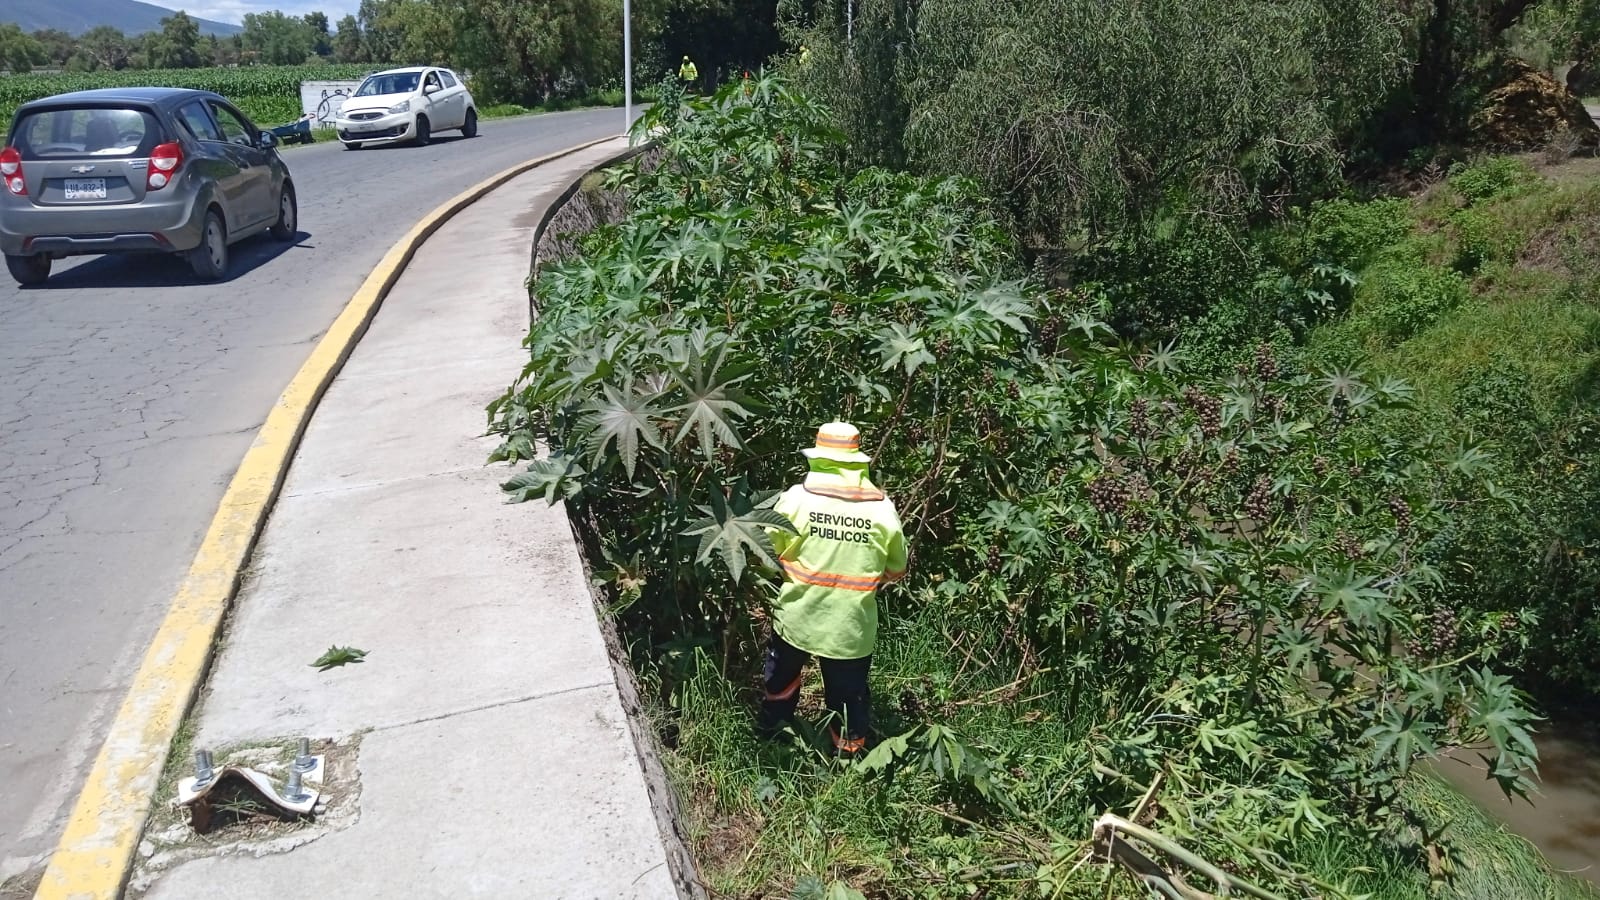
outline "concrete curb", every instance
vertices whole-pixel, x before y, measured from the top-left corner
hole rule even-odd
[[[390,249],[343,309],[274,405],[232,479],[184,579],[148,649],[83,786],[34,898],[41,900],[111,900],[122,892],[174,737],[207,671],[217,634],[312,413],[418,247],[454,215],[503,184],[533,168],[621,136],[615,134],[513,166],[471,188],[429,213]]]
[[[694,858],[680,800],[668,776],[644,702],[614,617],[607,610],[607,601],[598,588],[590,562],[601,557],[598,545],[591,539],[600,532],[591,517],[585,518],[563,504],[594,605],[597,619],[631,737],[651,800],[658,830],[668,857],[667,861],[680,900],[706,900],[708,895]],[[590,168],[585,174],[572,180],[544,212],[534,230],[530,251],[530,275],[537,277],[539,267],[539,247],[552,221],[576,194],[587,176],[631,161],[656,146],[655,140],[634,146]],[[529,300],[529,324],[538,317],[531,294]]]
[[[539,220],[533,232],[530,253],[530,277],[537,277],[539,269],[539,248],[554,218],[579,191],[585,178],[633,159],[656,147],[658,142],[652,140],[634,145],[611,159],[590,169],[586,175],[572,181],[550,205]],[[529,305],[530,311],[530,322],[537,316],[530,291]]]

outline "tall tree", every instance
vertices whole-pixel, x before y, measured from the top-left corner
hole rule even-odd
[[[132,43],[121,30],[111,26],[102,25],[92,29],[79,38],[79,49],[95,64],[90,68],[100,68],[116,70],[127,68],[130,63],[133,48]]]
[[[332,56],[333,48],[330,32],[330,24],[326,13],[315,11],[304,15],[303,20],[311,30],[313,38],[313,52],[320,57]]]
[[[621,25],[618,4],[613,0],[462,0],[458,22],[462,64],[473,71],[476,82],[494,100],[513,102],[539,102],[553,95],[558,88],[580,91],[621,71]]]
[[[395,61],[398,57],[401,42],[403,38],[390,11],[397,0],[361,0],[357,15],[365,56],[368,61],[384,63]]]
[[[397,37],[396,61],[411,64],[453,65],[457,43],[455,26],[449,9],[440,0],[401,0],[388,5],[383,14],[383,23]]]
[[[287,15],[280,11],[246,14],[243,21],[244,30],[241,35],[246,54],[257,62],[273,65],[299,65],[305,63],[315,44],[312,30],[303,19]]]
[[[1028,240],[1058,246],[1074,235],[1098,236],[1184,216],[1243,218],[1339,174],[1342,140],[1404,76],[1403,24],[1393,12],[1394,0],[1279,0],[1265,16],[1257,0],[1141,0],[855,0],[850,21],[833,4],[817,3],[812,26],[793,35],[811,51],[799,77],[838,110],[858,152],[869,159],[976,177],[1007,206],[1013,222]]]
[[[369,61],[360,26],[355,16],[347,14],[339,20],[333,40],[334,57],[338,62],[348,63]]]
[[[32,36],[22,31],[21,27],[13,23],[0,23],[0,63],[14,73],[20,74],[30,72],[34,66],[45,63],[48,59],[44,46]]]
[[[32,36],[44,48],[47,58],[46,63],[58,67],[64,67],[76,49],[76,42],[71,35],[61,29],[43,29],[34,32]]]
[[[197,20],[180,11],[161,20],[161,30],[147,37],[145,52],[147,66],[154,68],[197,68],[204,64],[200,48],[200,34]]]
[[[779,5],[777,0],[659,0],[645,7],[656,28],[652,43],[660,48],[660,59],[653,60],[657,66],[675,72],[681,57],[687,55],[694,61],[708,88],[714,86],[719,77],[756,69],[767,59],[781,49],[782,43],[776,25]]]
[[[1415,39],[1411,52],[1415,61],[1407,91],[1398,94],[1378,132],[1392,136],[1392,151],[1404,151],[1415,145],[1454,141],[1464,136],[1469,119],[1501,73],[1501,64],[1509,54],[1517,26],[1536,9],[1563,5],[1564,0],[1430,0],[1413,13]],[[1600,4],[1581,0],[1570,5],[1580,11],[1572,24],[1582,32],[1600,28],[1592,19],[1600,14]]]

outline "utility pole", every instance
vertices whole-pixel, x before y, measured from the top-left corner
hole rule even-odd
[[[632,89],[631,44],[631,7],[630,0],[623,0],[624,76],[625,116],[624,135],[631,131],[632,121],[631,105]]]

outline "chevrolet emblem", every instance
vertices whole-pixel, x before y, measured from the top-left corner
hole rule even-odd
[[[87,165],[73,166],[70,171],[76,174],[85,174],[94,171],[95,166]]]

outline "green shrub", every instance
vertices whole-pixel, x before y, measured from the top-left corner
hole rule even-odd
[[[1600,426],[1600,272],[1592,249],[1600,244],[1600,192],[1589,182],[1546,182],[1515,160],[1489,159],[1456,169],[1449,189],[1421,198],[1405,216],[1417,224],[1361,246],[1370,263],[1351,316],[1318,328],[1309,341],[1308,357],[1325,365],[1362,361],[1418,385],[1418,409],[1389,419],[1388,427],[1421,440],[1482,441],[1491,453],[1484,474],[1514,503],[1458,506],[1429,553],[1442,570],[1439,604],[1457,611],[1463,641],[1503,655],[1532,679],[1558,691],[1600,691],[1600,603],[1600,511],[1596,433]]]
[[[1371,268],[1359,293],[1356,306],[1352,313],[1352,324],[1364,332],[1369,343],[1379,346],[1389,346],[1403,342],[1431,326],[1443,316],[1461,305],[1469,295],[1468,281],[1458,272],[1427,264],[1412,254],[1402,253]]]
[[[1399,793],[1413,762],[1434,747],[1487,740],[1503,787],[1516,792],[1532,752],[1523,697],[1480,656],[1468,663],[1438,638],[1426,549],[1454,505],[1484,502],[1475,448],[1405,440],[1376,426],[1410,406],[1407,386],[1350,371],[1286,372],[1270,347],[1255,347],[1250,366],[1221,380],[1190,373],[1172,349],[1123,346],[1105,325],[1030,282],[972,184],[874,170],[847,172],[827,111],[767,76],[682,104],[653,108],[641,128],[669,126],[659,163],[631,162],[612,177],[636,214],[585,237],[581,257],[548,267],[531,286],[540,313],[528,336],[529,364],[489,414],[504,441],[495,458],[533,461],[504,485],[514,499],[565,499],[597,551],[593,559],[641,673],[677,734],[679,767],[701,774],[697,787],[725,804],[730,794],[765,796],[763,819],[826,838],[761,856],[749,894],[785,894],[794,879],[844,857],[885,897],[1039,896],[1104,886],[1100,870],[1080,865],[1084,824],[1104,811],[1130,812],[1148,790],[1158,803],[1155,827],[1234,874],[1296,895],[1343,896],[1346,871],[1324,877],[1293,864],[1302,842],[1330,832],[1354,842],[1397,824]],[[752,751],[744,686],[759,666],[759,628],[773,596],[773,491],[791,481],[817,424],[841,416],[860,425],[914,547],[913,574],[884,597],[884,665],[878,676],[883,743],[838,778],[821,778],[811,742]],[[1196,305],[1216,248],[1201,239],[1176,239],[1143,271],[1188,279],[1174,302]]]
[[[1528,671],[1531,681],[1548,690],[1600,692],[1600,513],[1594,499],[1600,496],[1600,413],[1579,411],[1547,431],[1530,422],[1516,433],[1527,412],[1515,402],[1526,389],[1523,383],[1506,383],[1503,373],[1494,373],[1463,394],[1468,398],[1460,407],[1473,413],[1475,427],[1505,435],[1500,444],[1508,458],[1496,471],[1497,482],[1519,501],[1514,507],[1490,510],[1463,508],[1452,527],[1444,532],[1438,551],[1457,571],[1446,583],[1442,600],[1458,609],[1475,645],[1487,647]],[[1496,412],[1511,418],[1506,422],[1491,421]],[[1485,392],[1502,402],[1483,403]],[[1540,436],[1537,445],[1529,440],[1530,433]]]
[[[1452,266],[1456,271],[1466,275],[1474,274],[1485,264],[1502,252],[1503,242],[1499,237],[1500,225],[1480,209],[1471,207],[1459,211],[1450,217],[1450,227],[1455,248]]]
[[[1468,163],[1459,163],[1452,165],[1447,183],[1471,205],[1510,197],[1537,183],[1538,175],[1524,162],[1511,156],[1490,156]]]
[[[1223,226],[1200,220],[1141,233],[1131,232],[1102,240],[1087,247],[1073,262],[1072,278],[1103,298],[1109,306],[1107,322],[1123,336],[1146,343],[1172,340],[1187,323],[1205,316],[1213,305],[1232,299],[1239,305],[1248,304],[1262,275],[1263,257],[1247,238]],[[1246,336],[1241,336],[1245,346],[1253,346]]]
[[[1409,202],[1398,197],[1361,202],[1341,199],[1318,202],[1289,225],[1291,232],[1297,235],[1299,246],[1294,249],[1303,261],[1332,263],[1358,273],[1375,260],[1380,253],[1402,242],[1411,232],[1414,222]]]

